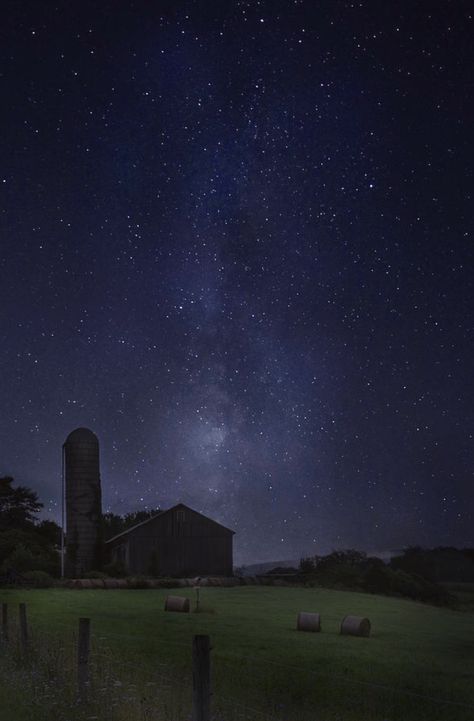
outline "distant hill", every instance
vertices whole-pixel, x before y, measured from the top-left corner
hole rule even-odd
[[[288,567],[299,568],[300,558],[296,559],[271,561],[240,566],[238,567],[241,571],[243,575],[247,576],[263,574],[274,568],[281,567]],[[371,551],[367,552],[367,556],[373,556],[381,558],[384,562],[388,563],[393,556],[402,552],[397,550],[379,551]]]
[[[291,567],[298,568],[299,564],[299,559],[295,560],[279,560],[271,562],[258,563],[239,567],[243,576],[250,576],[263,574],[275,568],[280,567],[289,568]]]

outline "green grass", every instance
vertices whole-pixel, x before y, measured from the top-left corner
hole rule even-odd
[[[0,721],[30,721],[31,715],[31,707],[27,700],[21,698],[21,695],[16,687],[8,685],[3,678],[0,684]]]
[[[447,583],[443,584],[451,594],[455,596],[457,600],[457,606],[460,610],[469,611],[474,613],[474,583],[460,582],[455,583]]]
[[[163,668],[171,680],[167,687],[179,701],[179,711],[147,716],[142,697],[140,709],[121,717],[136,721],[150,718],[187,720],[191,685],[191,642],[194,634],[205,633],[211,635],[215,720],[264,718],[258,712],[289,721],[472,721],[474,708],[439,703],[443,700],[474,706],[474,614],[396,599],[335,590],[261,587],[201,588],[201,603],[207,613],[176,614],[163,612],[165,596],[169,593],[194,597],[193,589],[165,590],[95,591],[58,589],[30,591],[2,590],[0,598],[11,606],[25,600],[32,632],[70,644],[80,615],[92,618],[93,654],[97,654],[97,667],[113,676],[112,688],[121,682],[142,689],[157,682]],[[372,634],[369,639],[339,636],[340,619],[348,613],[366,616],[372,621]],[[322,613],[322,634],[296,632],[296,615],[299,610]],[[8,714],[8,721],[23,721],[24,716]],[[169,707],[171,695],[160,692]],[[246,712],[237,703],[255,710]],[[418,698],[415,693],[432,699]]]

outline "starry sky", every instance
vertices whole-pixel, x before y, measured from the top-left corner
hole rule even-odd
[[[349,547],[381,551],[411,544],[472,546],[474,493],[473,329],[473,7],[470,1],[213,0],[95,1],[4,0],[1,26],[0,287],[0,472],[36,489],[45,505],[44,516],[60,520],[61,445],[74,427],[89,426],[100,438],[104,509],[119,513],[183,502],[234,529],[236,563],[294,558]]]

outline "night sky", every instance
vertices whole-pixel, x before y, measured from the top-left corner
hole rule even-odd
[[[44,516],[60,519],[61,445],[74,427],[89,426],[100,438],[104,509],[118,513],[184,502],[235,530],[235,562],[287,559],[349,547],[381,552],[411,544],[472,546],[474,493],[473,329],[474,8],[471,1],[345,2],[330,0],[71,2],[5,0],[1,15],[0,471],[35,489],[45,504]]]

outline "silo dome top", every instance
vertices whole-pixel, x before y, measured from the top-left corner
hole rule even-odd
[[[68,436],[66,440],[66,444],[73,443],[93,443],[98,444],[98,440],[96,435],[89,429],[81,427],[72,431]]]

